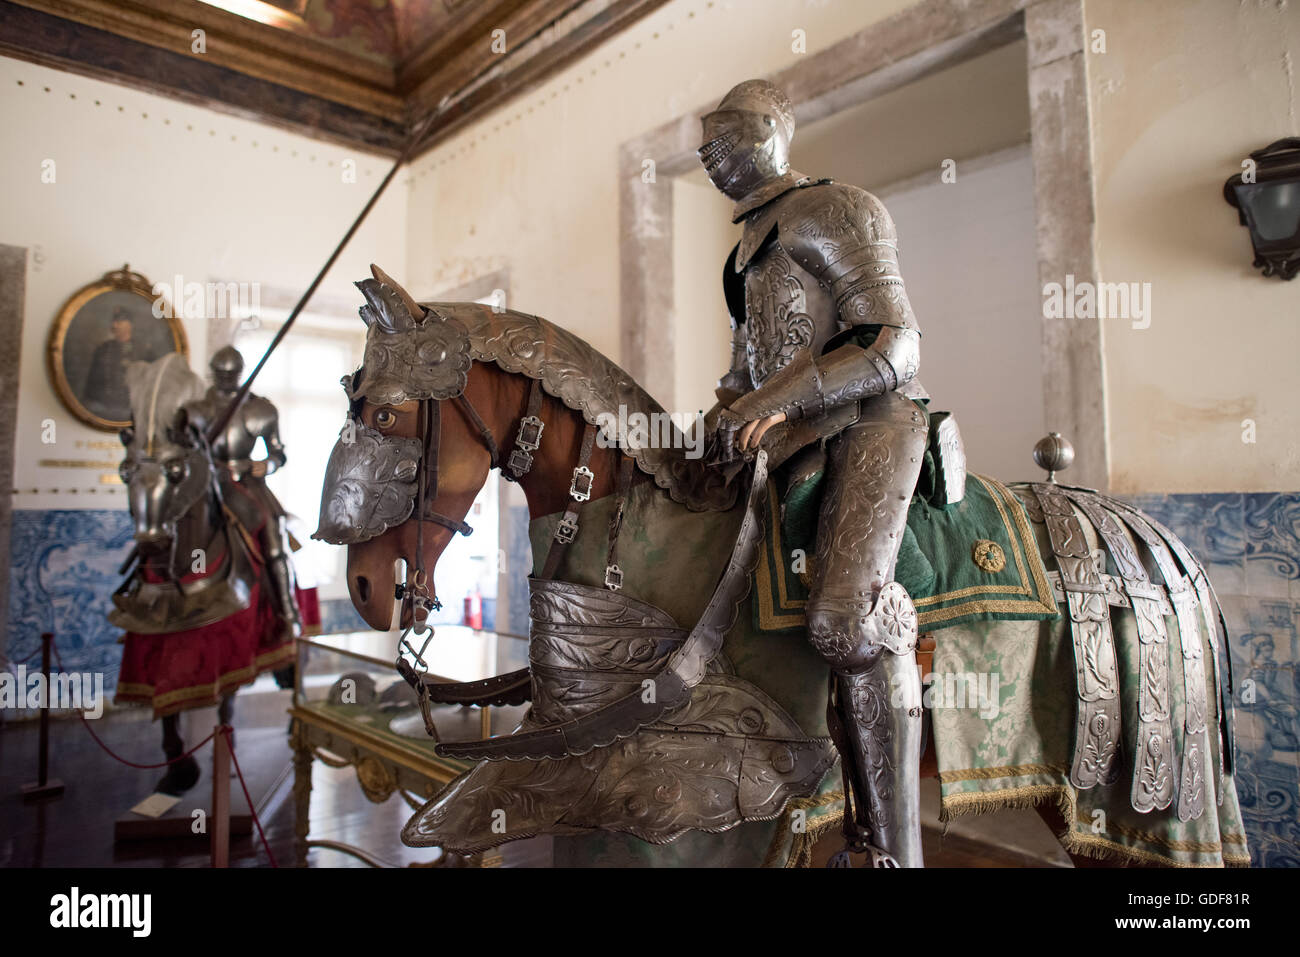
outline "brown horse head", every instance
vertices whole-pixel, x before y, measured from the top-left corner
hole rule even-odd
[[[457,531],[467,532],[464,519],[494,466],[505,461],[527,403],[528,379],[506,372],[494,363],[472,361],[467,330],[454,314],[492,308],[471,303],[422,305],[375,266],[372,278],[357,284],[368,302],[359,310],[368,327],[363,367],[342,381],[352,406],[327,468],[318,532],[312,537],[348,546],[348,584],[352,602],[370,626],[384,631],[391,626],[399,558],[405,565],[404,588],[436,600],[433,576],[437,561]],[[558,510],[566,500],[570,470],[582,440],[582,417],[548,397],[543,402],[547,438],[531,471],[519,481],[534,517]],[[593,498],[611,493],[614,484],[607,468],[599,470]],[[413,624],[409,605],[403,609],[402,628]],[[599,449],[599,462],[613,450]]]

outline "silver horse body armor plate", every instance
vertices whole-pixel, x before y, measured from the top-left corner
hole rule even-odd
[[[668,843],[689,830],[722,831],[746,821],[770,820],[780,814],[789,799],[812,793],[836,758],[830,738],[808,737],[788,714],[757,687],[731,673],[723,657],[717,657],[684,704],[614,745],[554,759],[483,762],[459,777],[408,821],[401,838],[410,846],[436,846],[467,854],[538,834],[573,834],[592,829],[620,831],[655,844]],[[688,632],[657,607],[602,588],[530,578],[530,651],[534,705],[518,731],[528,732],[596,710],[649,683],[683,642]]]

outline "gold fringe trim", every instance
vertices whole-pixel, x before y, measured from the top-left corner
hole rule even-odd
[[[802,832],[792,832],[793,813],[800,810],[810,810],[827,806],[843,800],[843,792],[831,791],[823,794],[791,801],[778,820],[777,829],[761,866],[765,868],[783,867],[790,868],[805,868],[810,866],[813,847],[827,832],[840,825],[843,817],[843,810],[836,811],[819,818],[813,822]],[[787,833],[792,833],[790,847],[785,856],[785,864],[780,864]]]
[[[1218,853],[1222,864],[1183,861],[1151,851],[1117,843],[1098,835],[1078,834],[1068,824],[1063,833],[1054,833],[1066,853],[1103,860],[1117,859],[1123,864],[1141,864],[1166,867],[1203,869],[1225,866],[1249,866],[1249,856],[1228,853],[1223,843],[1245,844],[1245,835],[1227,834],[1218,845],[1209,842],[1166,841],[1119,825],[1112,825],[1114,830],[1145,841],[1178,850]],[[957,817],[974,815],[1009,808],[1030,808],[1052,802],[1065,821],[1081,821],[1072,788],[1064,785],[1043,784],[1018,787],[992,792],[967,792],[943,796],[941,802],[940,821],[946,823]]]

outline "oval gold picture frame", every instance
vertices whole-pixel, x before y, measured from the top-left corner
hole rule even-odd
[[[170,351],[179,352],[188,362],[188,343],[184,328],[164,295],[155,295],[153,284],[126,264],[119,270],[113,270],[74,292],[65,302],[55,317],[47,345],[47,367],[51,383],[63,406],[78,420],[98,430],[113,432],[131,425],[128,406],[125,419],[113,417],[112,413],[123,409],[120,401],[124,380],[105,383],[104,369],[112,377],[121,373],[111,368],[114,351],[106,332],[116,325],[116,317],[124,312],[132,325],[127,342],[135,338],[136,323],[147,321],[144,349],[133,358],[153,360]],[[95,315],[107,311],[109,300],[99,301],[110,294],[115,305],[110,315]],[[156,300],[163,302],[162,319],[153,314]],[[92,392],[107,392],[107,396],[88,394]],[[100,338],[98,343],[91,341],[92,335]],[[68,342],[69,333],[78,338]],[[161,348],[169,342],[171,349]],[[119,343],[116,354],[123,350]]]

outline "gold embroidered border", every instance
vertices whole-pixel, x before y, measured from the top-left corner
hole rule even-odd
[[[261,673],[291,662],[295,659],[295,647],[292,641],[273,650],[256,656],[252,665],[224,673],[211,683],[179,689],[155,697],[153,684],[119,683],[114,696],[115,703],[126,703],[136,701],[151,703],[156,716],[163,716],[185,709],[190,703],[200,699],[208,701],[220,696],[227,689],[241,685],[253,680]]]
[[[774,575],[769,564],[769,544],[774,555],[780,560],[783,555],[778,497],[770,491],[768,497],[769,507],[768,526],[772,531],[772,535],[759,550],[758,581],[761,587],[757,588],[760,628],[767,631],[802,628],[805,622],[806,599],[790,600],[787,591],[784,562],[777,561]],[[782,613],[773,608],[770,582],[775,581]],[[784,613],[786,609],[797,609],[790,613]]]
[[[922,627],[982,613],[1032,614],[1058,611],[1055,597],[1041,560],[1031,564],[1022,550],[1022,543],[1035,541],[1023,508],[1013,501],[1011,491],[995,479],[969,474],[987,490],[1001,517],[1021,582],[1020,586],[1008,585],[979,585],[917,600],[918,624]],[[769,560],[769,543],[776,558],[783,555],[779,507],[775,494],[769,494],[769,527],[774,533],[760,550],[757,573],[760,586],[757,594],[760,629],[770,631],[797,628],[804,626],[806,600],[789,598],[784,562],[778,560],[774,569]],[[1034,596],[1030,598],[979,599],[928,611],[920,611],[921,607],[966,596],[991,593]],[[770,583],[775,581],[779,611],[773,604]]]
[[[983,768],[973,768],[955,771],[940,772],[939,779],[941,783],[953,783],[970,780],[985,780],[1003,777],[1014,777],[1038,774],[1063,774],[1068,772],[1068,767],[1048,764],[1030,764],[1028,765],[1006,766]]]

